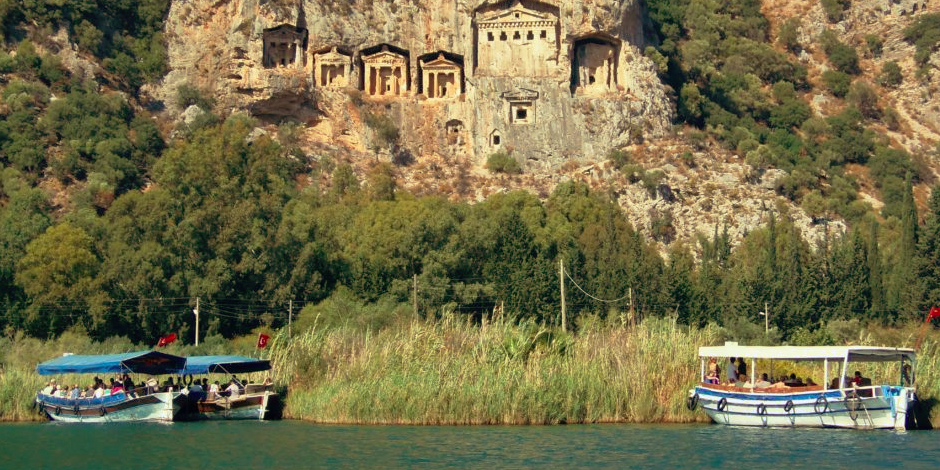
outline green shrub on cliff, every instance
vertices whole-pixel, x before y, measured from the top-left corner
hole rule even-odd
[[[521,173],[521,168],[517,160],[510,155],[504,152],[497,152],[490,155],[487,160],[486,167],[489,170],[494,173],[518,174]]]

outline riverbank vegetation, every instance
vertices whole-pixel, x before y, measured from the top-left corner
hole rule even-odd
[[[940,185],[917,205],[933,180],[926,154],[910,155],[870,128],[886,116],[867,84],[857,81],[852,49],[830,33],[822,36],[835,74],[829,81],[833,96],[852,98],[833,116],[815,116],[807,103],[811,85],[794,57],[801,45],[788,41],[784,52],[774,49],[758,2],[649,1],[661,47],[647,51],[678,95],[679,114],[693,141],[712,139],[751,162],[756,175],[772,167],[788,171],[775,189],[780,196],[802,205],[819,225],[843,215],[849,228],[829,231],[819,244],[805,240],[787,205],[769,200],[760,225],[740,240],[731,240],[725,229],[732,216],[715,213],[713,229],[675,242],[671,211],[663,210],[650,228],[634,227],[619,205],[616,184],[597,190],[569,180],[541,198],[526,192],[499,193],[473,205],[440,195],[417,196],[397,189],[394,164],[382,161],[362,182],[342,157],[304,154],[287,142],[254,132],[259,123],[247,115],[205,116],[170,133],[170,124],[153,118],[161,107],[139,92],[141,83],[161,77],[166,61],[158,27],[169,5],[166,0],[136,2],[62,2],[64,9],[50,3],[0,1],[5,49],[0,52],[0,349],[0,419],[26,419],[39,378],[32,373],[37,362],[65,353],[100,353],[149,348],[170,331],[181,337],[170,353],[250,353],[257,331],[278,332],[271,350],[281,385],[290,387],[289,415],[325,421],[384,422],[546,422],[690,420],[680,406],[698,345],[731,338],[745,344],[913,344],[911,328],[940,297]],[[97,80],[70,74],[47,39],[65,26],[86,56],[99,58],[110,74]],[[885,206],[878,212],[858,197],[859,182],[844,171],[848,164],[866,167]],[[633,183],[655,189],[661,173],[648,173],[623,150],[609,156]],[[936,45],[934,16],[925,16],[904,34],[923,52]],[[936,343],[927,340],[921,377],[936,377]],[[211,108],[211,99],[184,85],[179,101]],[[560,263],[565,267],[567,317],[561,322]],[[769,310],[769,328],[758,314]]]
[[[260,353],[272,361],[274,381],[285,398],[284,417],[323,423],[377,424],[511,424],[705,422],[705,414],[686,410],[685,400],[699,373],[698,346],[721,344],[735,333],[711,323],[701,327],[679,325],[674,318],[648,318],[633,326],[627,314],[605,320],[595,316],[582,318],[576,330],[567,332],[530,322],[487,316],[478,322],[450,313],[434,321],[414,320],[406,305],[384,317],[382,326],[369,322],[331,322],[328,311],[340,308],[363,314],[373,307],[332,298],[309,318],[303,314],[291,339],[284,328],[274,333],[268,348]],[[113,353],[146,348],[119,337],[95,343],[77,329],[49,341],[21,336],[3,339],[2,371],[0,375],[0,420],[41,420],[31,402],[48,378],[35,374],[35,357],[50,358],[69,352],[92,354]],[[809,344],[861,344],[912,347],[920,330],[917,325],[899,328],[868,328],[856,321],[836,321],[817,331],[818,336],[801,338]],[[940,334],[930,332],[921,346],[916,372],[920,413],[940,423]],[[198,346],[174,344],[165,349],[173,354],[259,354],[254,347],[254,334],[227,340],[215,335]],[[806,365],[777,363],[775,373],[821,378],[821,370]],[[83,384],[89,377],[57,376],[59,383]],[[893,377],[897,372],[885,373],[863,368],[866,376]]]

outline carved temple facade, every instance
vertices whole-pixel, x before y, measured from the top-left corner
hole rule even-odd
[[[282,67],[290,67],[303,68],[307,35],[307,30],[285,24],[263,32],[263,66],[267,68]]]

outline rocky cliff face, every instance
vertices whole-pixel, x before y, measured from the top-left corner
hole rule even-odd
[[[221,112],[248,111],[270,125],[286,120],[300,123],[299,137],[308,157],[328,168],[334,161],[347,160],[363,174],[372,160],[394,158],[372,116],[385,115],[397,127],[407,163],[396,167],[399,184],[415,194],[446,194],[456,199],[480,200],[496,192],[524,188],[546,197],[558,182],[573,178],[614,192],[635,226],[660,239],[688,239],[727,224],[733,239],[765,223],[771,208],[790,217],[812,243],[846,228],[838,220],[821,225],[774,192],[774,181],[784,173],[772,169],[757,181],[739,156],[716,145],[690,147],[681,134],[670,136],[671,105],[650,61],[643,56],[648,22],[641,0],[418,0],[396,1],[333,0],[175,0],[166,24],[171,72],[151,93],[165,101],[173,114],[183,112],[175,102],[177,86],[186,83],[213,93]],[[845,41],[863,52],[866,33],[884,37],[884,54],[862,58],[863,78],[873,81],[885,61],[899,61],[906,79],[898,89],[884,90],[883,103],[897,109],[902,124],[898,130],[881,129],[897,143],[915,152],[934,148],[940,137],[939,55],[930,58],[935,67],[925,79],[914,80],[913,46],[902,40],[902,30],[917,14],[940,11],[940,3],[930,0],[853,0],[841,23],[829,24],[818,0],[777,0],[763,3],[775,31],[786,18],[801,18],[801,41],[807,48],[800,58],[816,82],[828,63],[815,44],[818,34],[830,27]],[[613,169],[605,156],[609,149],[625,147],[649,170],[661,170],[667,192],[650,192]],[[525,172],[517,176],[493,175],[482,168],[488,155],[505,151],[524,164]],[[822,93],[806,97],[822,115],[839,110],[841,105]],[[674,234],[661,233],[663,222]],[[878,207],[878,200],[862,195]]]
[[[173,2],[166,26],[171,72],[154,94],[175,108],[175,89],[183,82],[212,92],[222,110],[247,110],[262,118],[297,120],[314,129],[309,138],[342,145],[363,152],[382,146],[363,123],[363,110],[388,115],[400,130],[402,145],[418,159],[425,155],[451,155],[468,158],[477,166],[495,151],[507,151],[528,169],[551,170],[574,158],[602,156],[608,149],[629,144],[632,137],[663,135],[670,122],[672,110],[651,62],[643,56],[645,14],[639,1],[425,0],[382,2],[347,0],[197,0]]]

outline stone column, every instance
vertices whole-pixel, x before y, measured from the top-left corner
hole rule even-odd
[[[365,75],[364,80],[365,86],[365,90],[364,90],[367,95],[372,95],[372,80],[371,65],[365,64],[363,68],[363,71]]]
[[[295,39],[294,41],[295,49],[295,66],[299,68],[303,68],[302,45],[299,40]]]

